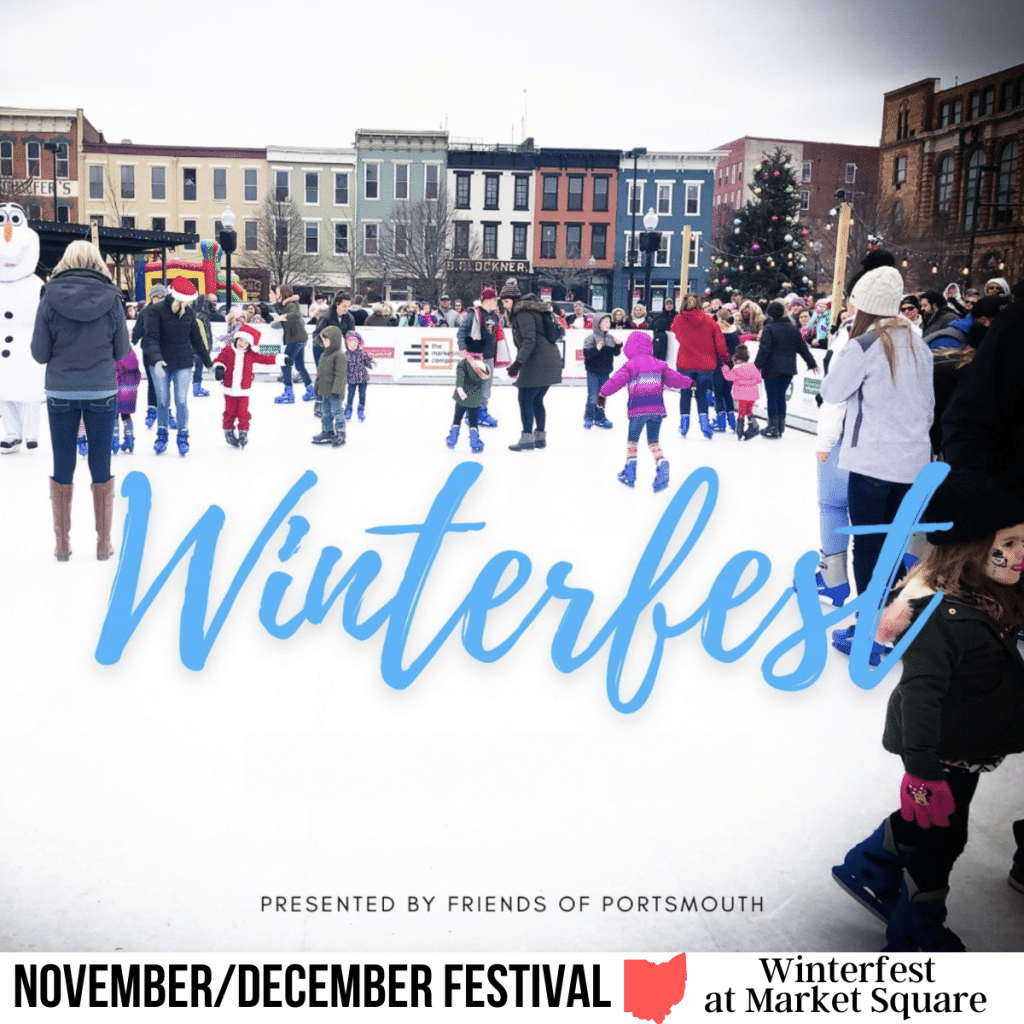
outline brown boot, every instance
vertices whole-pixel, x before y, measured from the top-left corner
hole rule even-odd
[[[97,560],[108,560],[113,553],[111,541],[111,531],[115,478],[111,477],[107,482],[99,484],[93,482],[92,487],[95,520],[97,536]]]
[[[50,494],[56,540],[55,557],[60,561],[67,561],[71,554],[69,535],[70,531],[70,514],[73,488],[73,484],[63,485],[50,478]]]

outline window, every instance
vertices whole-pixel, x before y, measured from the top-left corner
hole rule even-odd
[[[375,223],[364,223],[364,253],[367,255],[378,255],[378,245],[379,225]]]
[[[26,150],[26,165],[28,177],[41,177],[41,144],[38,142],[27,142],[25,146]]]
[[[70,220],[70,208],[67,206],[62,204],[58,206],[58,223],[68,223]]]
[[[807,211],[809,208],[809,200],[810,194],[809,190],[801,190],[800,195],[800,211]]]
[[[162,166],[155,166],[151,168],[151,198],[155,201],[166,201],[166,168]]]
[[[950,102],[945,102],[940,105],[938,123],[937,127],[942,128],[948,126],[950,123]]]
[[[631,215],[641,215],[643,211],[644,181],[633,182],[632,180],[628,182],[627,205],[627,213]]]
[[[969,109],[968,120],[974,120],[980,116],[981,106],[981,98],[980,93],[975,92],[970,95],[969,100]]]
[[[603,224],[594,224],[592,227],[592,235],[591,254],[595,260],[607,260],[607,225]]]
[[[470,226],[469,222],[463,221],[459,221],[454,224],[454,256],[457,258],[468,258],[469,254],[469,240]]]
[[[431,224],[427,224],[424,229],[424,244],[425,252],[429,254],[438,254],[440,238],[437,225]]]
[[[689,267],[696,267],[701,246],[700,244],[701,236],[701,232],[691,232],[691,243],[688,264]]]
[[[854,163],[847,163],[845,171],[845,184],[856,184],[856,179],[857,165]]]
[[[425,187],[424,198],[427,200],[437,200],[439,196],[440,168],[438,164],[427,164],[425,167]]]
[[[274,177],[275,184],[274,189],[274,194],[275,202],[280,203],[286,203],[290,201],[290,172],[286,170],[274,170]]]
[[[103,199],[104,193],[104,168],[100,165],[89,165],[89,199]]]
[[[582,254],[582,224],[568,224],[566,227],[566,258],[570,260],[577,260],[581,258]]]
[[[69,153],[68,144],[63,142],[56,143],[57,148],[54,154],[54,158],[56,162],[56,176],[59,178],[68,178],[69,174]]]
[[[525,260],[527,257],[527,225],[520,223],[512,225],[512,247],[511,258],[515,260]]]
[[[244,201],[249,202],[254,202],[258,201],[258,185],[257,174],[258,172],[256,168],[248,168],[244,170]]]
[[[308,205],[315,205],[319,203],[319,172],[305,172],[304,177],[304,202]]]
[[[347,172],[335,172],[334,177],[334,204],[340,206],[347,206],[349,203],[349,176]]]
[[[954,159],[950,156],[946,156],[939,162],[936,173],[935,198],[934,214],[937,219],[948,219],[950,212],[953,187],[954,169]]]
[[[397,200],[409,200],[409,163],[394,163],[394,198]]]
[[[258,250],[258,222],[255,220],[247,219],[244,223],[244,248],[246,251],[253,252]]]
[[[151,220],[151,229],[155,232],[166,232],[166,217],[153,217]]]
[[[182,232],[189,234],[197,234],[197,221],[193,219],[185,219],[182,223]],[[195,241],[190,243],[187,243],[182,247],[188,250],[196,250],[196,245]]]
[[[379,163],[366,163],[364,167],[364,199],[371,200],[375,200],[379,198],[379,183],[380,167]],[[376,244],[376,235],[375,240],[374,244]]]
[[[1011,140],[1004,147],[1000,155],[996,199],[996,206],[994,212],[994,224],[999,225],[1011,223],[1014,218],[1014,212],[1013,205],[1016,186],[1018,155],[1018,144],[1017,140]]]
[[[1013,104],[1014,90],[1014,82],[1012,80],[1002,83],[1000,94],[1000,111],[1006,111],[1012,108]]]
[[[334,226],[334,251],[335,255],[344,255],[348,253],[349,249],[349,239],[348,224],[344,223],[336,223]]]
[[[625,242],[623,252],[623,257],[624,265],[628,266],[639,262],[639,253],[637,245],[638,240],[636,235],[626,230],[625,235]]]
[[[664,267],[669,265],[670,255],[670,248],[671,234],[668,232],[661,232],[659,242],[659,248],[654,254],[653,262],[655,266]]]
[[[289,250],[289,223],[287,219],[283,218],[275,218],[275,251],[279,253],[287,253]]]
[[[304,226],[304,239],[305,243],[304,250],[307,254],[315,254],[319,253],[319,223],[307,221]]]
[[[546,223],[541,225],[541,234],[540,257],[543,259],[555,259],[557,246],[557,224]]]
[[[961,123],[962,119],[962,99],[957,99],[953,101],[952,110],[952,124],[955,125]]]
[[[543,175],[543,185],[542,210],[558,210],[558,185],[559,179],[557,175]]]
[[[608,205],[609,189],[609,176],[595,176],[593,179],[593,202],[592,209],[596,212],[607,212],[609,207]]]
[[[494,210],[498,209],[499,203],[499,188],[500,176],[497,174],[485,174],[484,180],[485,184],[484,209]]]
[[[498,237],[498,225],[494,223],[483,223],[483,233],[482,256],[485,259],[497,259]]]
[[[197,170],[194,168],[183,168],[183,201],[195,201],[197,197]]]
[[[90,224],[95,223],[99,227],[103,226],[104,219],[103,215],[95,214],[90,214],[89,216]]]
[[[402,223],[396,223],[394,226],[394,252],[396,256],[407,256],[409,247],[408,230],[406,225]]]
[[[568,202],[567,209],[571,211],[583,211],[583,176],[577,175],[570,175],[568,179]]]
[[[656,187],[657,189],[656,211],[659,215],[671,215],[673,185],[670,183],[658,183]]]
[[[900,185],[906,181],[906,176],[907,156],[899,156],[895,158],[893,181],[894,185]]]
[[[214,225],[214,230],[213,234],[214,238],[219,240],[220,233],[223,229],[223,223],[220,219],[216,219]]]
[[[514,210],[529,210],[529,175],[517,174],[514,178]]]
[[[989,87],[984,90],[982,97],[982,115],[991,115],[994,111],[994,87]]]
[[[122,216],[121,221],[119,226],[124,229],[134,230],[136,225],[134,216]]]
[[[802,161],[801,178],[801,183],[810,183],[812,179],[812,161]]]
[[[468,173],[456,172],[456,185],[455,206],[459,209],[468,209],[471,204],[470,200],[471,196],[471,175]]]
[[[909,111],[906,107],[898,112],[897,131],[896,140],[901,140],[909,136]]]
[[[686,215],[699,215],[700,211],[700,198],[701,188],[700,184],[694,183],[688,183],[686,186]]]
[[[214,201],[227,201],[227,168],[213,168],[213,197]]]
[[[33,203],[28,205],[27,210],[27,217],[31,220],[41,220],[41,205],[39,204]]]
[[[120,197],[123,199],[135,199],[135,169],[134,165],[121,165],[120,170]]]
[[[13,162],[14,146],[12,141],[5,140],[0,143],[0,176],[5,177],[14,177],[14,166]]]
[[[984,152],[980,149],[975,151],[968,160],[966,181],[964,188],[964,215],[963,224],[964,230],[970,230],[974,225],[974,220],[976,213],[976,204],[979,195],[981,180],[981,167],[984,162]]]

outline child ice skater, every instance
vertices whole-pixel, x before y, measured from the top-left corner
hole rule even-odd
[[[138,389],[142,378],[140,366],[134,349],[129,348],[126,358],[115,363],[117,390],[117,409],[123,428],[123,442],[120,437],[117,418],[115,419],[111,443],[111,450],[114,455],[119,451],[124,451],[130,454],[134,452],[134,436],[132,416],[136,409]]]
[[[313,444],[329,444],[335,447],[343,446],[346,442],[346,419],[342,407],[342,397],[345,393],[348,379],[349,360],[343,342],[341,328],[332,325],[323,328],[320,333],[322,351],[319,362],[315,388],[321,403],[322,431],[311,439]]]
[[[454,449],[457,443],[463,418],[468,418],[471,452],[478,453],[484,451],[484,445],[479,436],[478,415],[482,400],[484,383],[490,376],[490,369],[483,357],[484,339],[470,336],[466,341],[466,347],[456,369],[456,384],[453,396],[455,403],[454,419],[446,441],[447,447]]]
[[[628,392],[627,410],[629,421],[626,466],[617,478],[629,487],[635,487],[638,441],[646,426],[648,445],[657,465],[653,487],[655,493],[668,487],[669,479],[669,465],[659,444],[660,425],[666,414],[663,399],[663,388],[690,389],[694,381],[654,357],[652,336],[642,331],[633,331],[627,338],[624,349],[627,361],[600,389],[596,403],[603,410],[606,398],[626,385]]]
[[[914,569],[881,619],[879,638],[890,643],[906,629],[939,589],[945,596],[904,654],[902,676],[888,703],[883,739],[885,749],[902,757],[905,772],[900,785],[900,810],[889,815],[869,837],[853,847],[833,870],[834,879],[864,907],[886,922],[887,951],[964,951],[964,943],[944,924],[951,869],[968,842],[968,809],[981,774],[995,769],[1007,754],[1024,750],[1024,662],[1017,648],[1017,633],[1024,621],[1024,587],[1020,584],[1024,558],[1024,505],[973,472],[952,473],[935,493],[925,518],[930,523],[953,522],[952,529],[927,534],[934,547]],[[1024,887],[1024,834],[1019,834],[1012,873]]]
[[[214,361],[215,378],[223,384],[225,403],[222,425],[227,443],[234,448],[243,448],[247,445],[250,422],[249,399],[253,380],[253,364],[291,366],[291,357],[257,353],[254,348],[260,341],[260,333],[253,327],[243,323]],[[237,421],[238,428],[237,437],[234,429]]]
[[[612,322],[610,314],[602,314],[584,341],[583,354],[587,383],[587,399],[584,418],[584,428],[589,429],[595,425],[604,428],[612,428],[613,424],[605,415],[604,410],[597,407],[596,399],[600,389],[609,378],[613,368],[614,358],[622,352],[622,343],[616,341],[610,334]]]
[[[720,369],[725,380],[731,382],[731,394],[737,408],[736,432],[738,440],[749,440],[760,433],[753,415],[753,406],[759,396],[762,379],[761,372],[750,362],[749,351],[744,343],[736,347],[733,359],[733,367],[724,366]],[[749,424],[745,426],[745,420],[749,420]]]
[[[359,397],[357,411],[358,419],[364,422],[367,386],[369,379],[369,369],[374,365],[374,361],[364,349],[362,336],[356,331],[350,331],[345,334],[345,343],[347,359],[347,398],[344,414],[346,420],[351,419],[353,402],[357,389]]]

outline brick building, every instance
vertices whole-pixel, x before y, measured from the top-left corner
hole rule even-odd
[[[1024,241],[1020,233],[1024,199],[1018,167],[1021,145],[1024,140],[1024,63],[944,90],[936,78],[922,80],[885,94],[880,154],[881,210],[888,246],[905,259],[908,285],[919,288],[956,280],[976,286],[986,278],[999,275],[1013,280],[1024,274]]]

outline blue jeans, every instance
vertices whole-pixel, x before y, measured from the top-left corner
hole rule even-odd
[[[647,441],[649,445],[657,444],[659,440],[660,429],[663,417],[650,415],[652,416],[641,416],[629,417],[628,424],[628,440],[634,443],[638,441],[646,425]]]
[[[283,371],[284,383],[286,387],[292,386],[293,378],[293,368],[307,388],[313,383],[304,363],[304,357],[306,341],[287,344],[284,350],[286,356],[290,357],[293,361],[294,366],[285,365]]]
[[[157,400],[157,426],[166,429],[169,423],[168,416],[170,401],[170,392],[173,385],[175,407],[175,416],[178,430],[186,430],[188,425],[188,411],[187,402],[191,381],[191,369],[167,370],[162,376],[153,369],[153,379]]]
[[[849,472],[838,468],[838,459],[842,442],[841,438],[830,453],[827,462],[817,462],[817,491],[819,511],[820,540],[822,553],[826,556],[848,551],[850,535],[834,532],[836,528],[848,526],[850,521],[848,503]]]
[[[359,408],[364,408],[366,403],[366,393],[367,385],[365,381],[361,383],[348,383],[347,388],[347,406],[351,407],[357,388],[359,395]]]
[[[786,393],[793,378],[792,374],[766,374],[764,378],[767,406],[767,414],[769,418],[777,416],[784,420],[786,415]]]
[[[596,400],[599,390],[609,378],[610,374],[602,374],[586,371],[587,387],[587,401],[585,411],[585,419],[594,420],[602,420],[606,418],[604,411],[596,406]]]
[[[322,399],[321,414],[321,420],[324,432],[331,434],[337,434],[343,438],[346,434],[346,428],[341,397],[327,396]]]
[[[850,471],[848,492],[850,524],[855,526],[891,524],[894,520],[901,501],[910,489],[910,484],[889,482]],[[869,584],[885,539],[884,533],[856,535],[853,545],[853,571],[858,593],[864,593]]]
[[[714,376],[714,370],[679,369],[679,372],[685,376],[690,377],[694,382],[698,412],[700,414],[707,414],[708,408],[706,395],[707,391],[713,388]],[[680,392],[680,415],[689,415],[691,406],[691,389],[685,389]]]
[[[47,398],[47,408],[54,462],[53,479],[59,484],[72,484],[77,455],[77,440],[80,422],[84,421],[86,436],[88,443],[88,463],[93,483],[106,483],[110,478],[111,444],[116,416],[117,400],[116,395],[91,399],[67,399]]]

